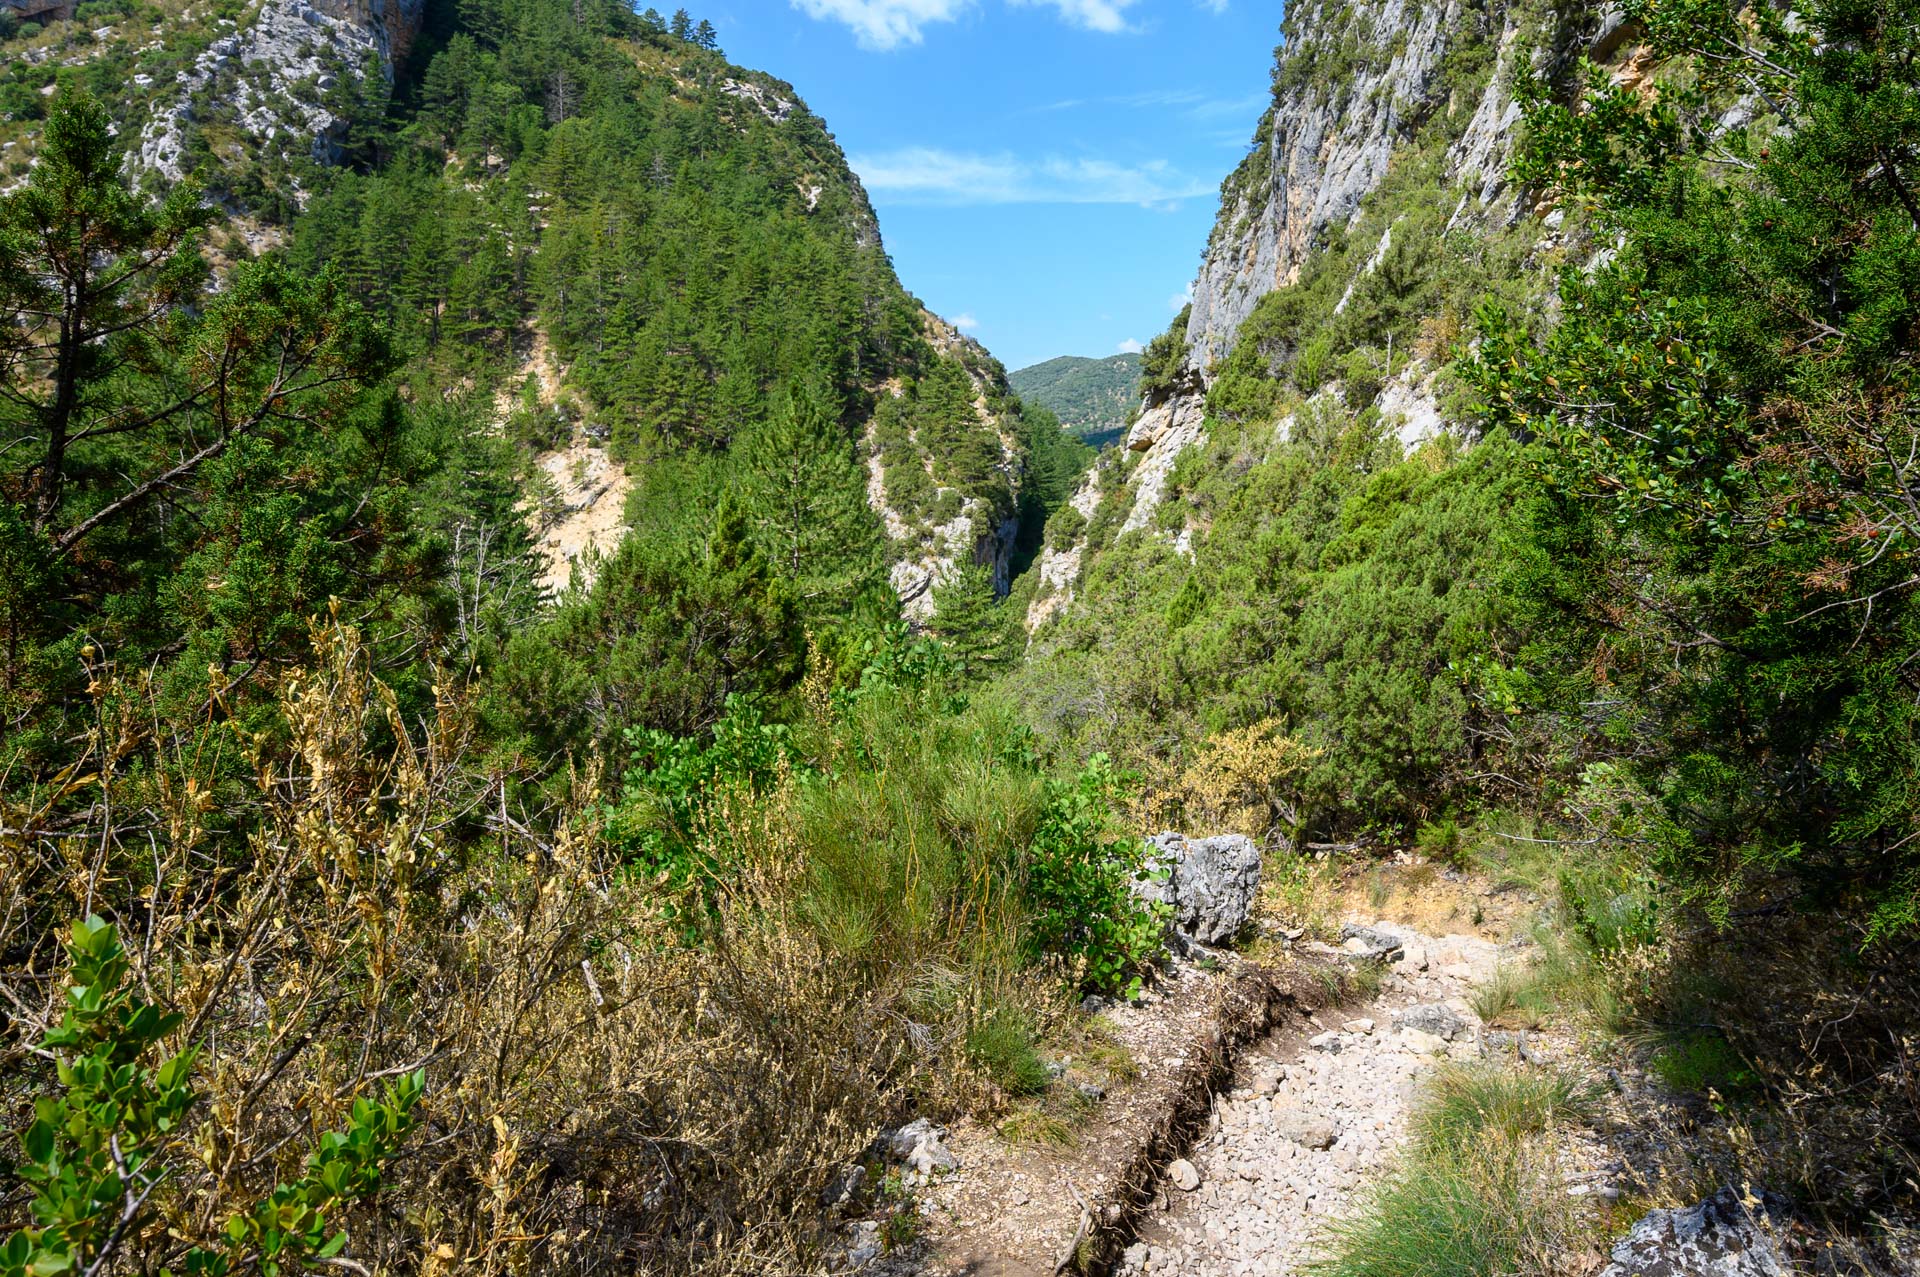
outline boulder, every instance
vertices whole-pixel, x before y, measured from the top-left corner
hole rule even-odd
[[[1468,1021],[1444,1003],[1429,1003],[1414,1006],[1393,1014],[1393,1025],[1399,1029],[1415,1029],[1449,1041],[1468,1031]]]
[[[1403,951],[1403,943],[1400,938],[1377,928],[1346,923],[1342,928],[1343,949],[1349,954],[1360,957],[1390,961]]]
[[[1741,1193],[1730,1186],[1690,1208],[1654,1210],[1644,1217],[1612,1248],[1610,1262],[1597,1277],[1784,1277],[1790,1271],[1782,1256],[1776,1239],[1785,1224],[1787,1205],[1770,1194]]]
[[[1169,831],[1149,840],[1147,863],[1156,876],[1134,886],[1136,896],[1149,902],[1171,906],[1171,925],[1177,933],[1200,943],[1214,945],[1229,941],[1246,926],[1259,886],[1261,856],[1257,844],[1243,835],[1231,834],[1192,839]]]

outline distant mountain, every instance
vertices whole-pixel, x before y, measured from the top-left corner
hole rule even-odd
[[[1139,354],[1127,353],[1098,358],[1062,356],[1010,373],[1009,382],[1020,398],[1041,404],[1055,413],[1065,427],[1101,447],[1116,440],[1125,429],[1129,415],[1138,402]]]

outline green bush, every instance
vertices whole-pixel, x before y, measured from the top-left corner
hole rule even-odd
[[[805,762],[798,760],[789,725],[764,722],[755,704],[734,697],[707,737],[679,736],[656,729],[628,728],[624,735],[630,751],[620,799],[609,817],[609,838],[643,872],[662,876],[675,889],[686,886],[699,869],[695,856],[699,817],[722,791],[764,792]]]
[[[1046,524],[1046,539],[1048,546],[1057,551],[1069,549],[1087,526],[1087,519],[1072,505],[1064,505],[1054,511]]]
[[[1034,838],[1027,869],[1026,895],[1034,911],[1033,932],[1045,948],[1070,958],[1079,985],[1090,991],[1130,994],[1138,990],[1141,972],[1159,954],[1164,934],[1164,913],[1137,900],[1131,887],[1147,875],[1143,840],[1113,832],[1111,807],[1120,780],[1105,755],[1096,755],[1072,781],[1049,783],[1046,808]]]

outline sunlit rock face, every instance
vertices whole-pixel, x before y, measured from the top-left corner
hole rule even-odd
[[[308,148],[317,160],[332,162],[348,122],[322,103],[343,77],[363,77],[372,71],[390,80],[420,30],[426,0],[266,0],[250,23],[215,39],[156,106],[136,152],[138,165],[172,182],[184,177],[187,134],[212,93],[223,92],[248,143],[263,146],[288,142]]]
[[[1507,5],[1469,6],[1457,0],[1382,0],[1357,7],[1326,4],[1299,11],[1275,68],[1275,99],[1256,131],[1253,151],[1223,186],[1222,206],[1197,280],[1187,334],[1189,367],[1202,377],[1232,350],[1238,329],[1263,295],[1296,279],[1302,265],[1329,228],[1350,219],[1385,176],[1394,149],[1436,111],[1473,109],[1472,120],[1449,154],[1450,184],[1488,204],[1500,198],[1517,108],[1510,97],[1507,63],[1518,27]],[[1453,101],[1442,71],[1451,47],[1467,36],[1497,39],[1499,64],[1477,103]]]
[[[1124,444],[1131,460],[1121,473],[1092,473],[1073,505],[1090,514],[1102,484],[1125,483],[1128,504],[1121,531],[1165,536],[1185,553],[1192,529],[1159,528],[1155,517],[1179,454],[1206,439],[1206,399],[1245,322],[1264,296],[1297,281],[1309,259],[1335,235],[1353,227],[1388,174],[1395,153],[1439,116],[1454,123],[1439,177],[1450,229],[1507,227],[1524,208],[1505,178],[1520,112],[1511,89],[1523,49],[1537,59],[1563,60],[1574,52],[1609,53],[1609,34],[1620,22],[1594,6],[1569,6],[1532,40],[1519,39],[1527,16],[1513,0],[1371,0],[1361,4],[1305,0],[1288,8],[1286,42],[1276,55],[1273,99],[1259,120],[1247,157],[1222,186],[1221,205],[1191,295],[1183,355],[1169,386],[1143,404]],[[1384,385],[1377,405],[1393,434],[1409,449],[1446,431],[1431,363],[1419,358]],[[1090,555],[1083,538],[1048,549],[1041,557],[1042,587],[1027,615],[1032,629],[1064,611]],[[1355,263],[1355,280],[1376,268],[1391,244],[1391,225],[1370,252]],[[1455,73],[1463,53],[1479,61],[1485,73],[1471,79]]]

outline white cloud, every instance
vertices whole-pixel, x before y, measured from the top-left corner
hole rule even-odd
[[[1224,97],[1192,89],[1161,88],[1093,98],[1072,98],[1059,100],[1026,109],[1033,113],[1061,112],[1086,108],[1118,108],[1150,111],[1158,115],[1174,114],[1196,123],[1226,120],[1245,122],[1255,120],[1270,99],[1270,91],[1260,91],[1236,96]],[[1243,142],[1250,125],[1236,131]]]
[[[1075,204],[1130,204],[1162,208],[1215,190],[1214,183],[1184,174],[1161,160],[1129,165],[1098,159],[1050,157],[1029,160],[1009,153],[983,154],[957,152],[931,147],[909,147],[889,152],[849,157],[851,164],[869,190],[901,203],[956,206],[1034,203]]]
[[[1230,0],[1198,0],[1199,6],[1214,14],[1219,15],[1226,13],[1229,7]]]
[[[1012,0],[1019,4],[1047,4],[1058,10],[1063,20],[1069,24],[1104,33],[1122,33],[1131,29],[1126,20],[1124,12],[1138,0]]]
[[[963,312],[956,316],[951,321],[954,327],[964,332],[971,332],[979,328],[979,320],[970,312]]]
[[[1168,309],[1172,313],[1176,314],[1184,307],[1191,303],[1194,297],[1193,285],[1190,281],[1180,293],[1170,296],[1167,300]]]
[[[971,0],[791,0],[794,7],[819,20],[839,21],[850,28],[861,46],[881,51],[923,42],[922,29],[929,24],[954,21],[968,6]]]
[[[1118,342],[1117,353],[1130,354],[1139,354],[1145,349],[1142,342],[1136,339],[1129,338]]]

